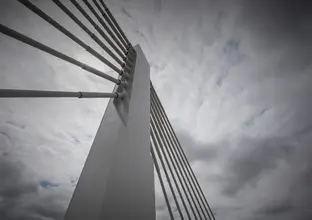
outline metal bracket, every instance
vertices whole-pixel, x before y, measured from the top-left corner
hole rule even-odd
[[[118,79],[121,81],[120,85],[116,86],[114,91],[121,95],[117,98],[115,98],[113,102],[116,109],[120,118],[125,126],[127,126],[129,107],[129,103],[131,96],[133,82],[136,59],[136,53],[130,54],[129,52],[127,55],[128,60],[131,61],[131,68],[127,65],[125,65],[122,71],[123,74],[120,75]]]

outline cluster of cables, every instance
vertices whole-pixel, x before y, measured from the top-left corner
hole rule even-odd
[[[150,124],[151,128],[151,152],[156,170],[169,213],[171,219],[175,219],[177,213],[178,219],[186,219],[215,220],[214,216],[195,175],[176,135],[164,109],[152,84],[151,85],[151,120]],[[173,198],[174,202],[173,206],[170,201],[170,198]],[[172,207],[178,212],[174,214]]]
[[[96,22],[76,0],[69,0],[94,28],[98,34],[93,33],[85,24],[81,22],[75,14],[59,0],[52,0],[57,6],[85,32],[89,35],[92,40],[98,45],[120,66],[118,67],[104,57],[94,49],[88,45],[71,32],[28,0],[16,0],[61,32],[88,52],[120,75],[127,76],[123,77],[115,78],[97,69],[75,59],[67,55],[18,32],[0,23],[0,31],[1,33],[24,43],[47,53],[60,59],[82,68],[82,69],[105,79],[118,85],[127,86],[127,81],[123,79],[130,78],[133,72],[136,56],[136,52],[120,27],[103,1],[104,0],[92,0],[93,5],[87,0],[83,0],[83,3],[97,20]],[[81,92],[57,91],[26,90],[0,89],[0,98],[14,98],[22,97],[26,98],[47,97],[66,97],[89,98],[121,98],[125,93]],[[96,35],[100,35],[112,49],[111,49]],[[97,24],[100,23],[101,27]]]

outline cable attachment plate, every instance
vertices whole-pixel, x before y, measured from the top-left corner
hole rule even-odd
[[[133,55],[132,56],[133,60],[132,62],[132,66],[130,67],[126,65],[124,67],[122,70],[122,74],[120,74],[118,79],[122,82],[121,84],[116,86],[114,92],[116,92],[119,94],[123,94],[117,98],[115,98],[113,102],[117,111],[118,114],[125,126],[127,126],[129,107],[129,103],[131,96],[133,81],[136,58],[136,54],[135,54]]]

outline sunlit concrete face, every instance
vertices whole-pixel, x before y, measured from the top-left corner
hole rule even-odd
[[[92,220],[107,219],[132,219],[155,220],[155,212],[154,178],[152,158],[150,155],[150,134],[149,130],[150,116],[150,88],[149,65],[140,47],[136,45],[137,58],[134,75],[132,93],[129,104],[129,110],[126,127],[119,116],[113,103],[113,98],[109,103],[91,149],[77,186],[65,217],[66,220],[71,220],[88,219]]]

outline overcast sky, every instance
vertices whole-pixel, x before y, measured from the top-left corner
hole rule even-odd
[[[210,204],[218,220],[255,220],[262,219],[275,220],[312,219],[312,192],[310,188],[312,181],[312,116],[312,72],[311,60],[312,54],[312,1],[306,0],[108,0],[107,4],[132,43],[140,44],[147,57],[151,67],[151,78],[170,119],[188,156]],[[107,104],[107,100],[49,99],[1,99],[0,104],[0,220],[30,219],[53,220],[62,219]],[[37,50],[0,34],[0,88],[7,88],[111,92],[113,84]],[[116,76],[112,71],[19,3],[11,0],[0,0],[0,22],[92,66]],[[35,4],[108,58],[101,49],[50,1],[32,0]],[[156,192],[157,214],[160,220],[169,218],[156,178]],[[87,23],[68,1],[64,1],[83,22]]]

